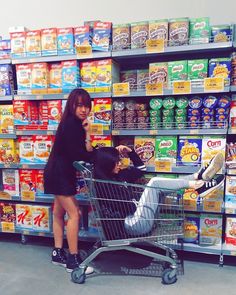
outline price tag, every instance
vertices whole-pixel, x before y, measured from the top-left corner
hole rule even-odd
[[[22,164],[22,169],[29,169],[29,165],[25,164]]]
[[[26,235],[30,235],[30,231],[25,230],[21,232],[23,233],[21,234]]]
[[[63,97],[65,99],[69,98],[68,97],[68,94],[64,94]]]
[[[172,170],[172,162],[168,160],[162,160],[159,159],[155,160],[155,172],[171,172]]]
[[[160,83],[153,83],[155,84],[147,83],[146,86],[146,96],[161,95],[163,95],[163,83],[159,82]]]
[[[149,133],[151,135],[157,135],[158,134],[158,130],[150,130]]]
[[[113,95],[116,96],[129,96],[130,94],[130,87],[128,82],[126,83],[114,83],[113,86]]]
[[[91,58],[93,56],[92,51],[92,47],[89,45],[78,45],[80,46],[76,46],[76,50],[77,58]]]
[[[220,92],[224,91],[224,78],[220,77],[216,77],[218,78],[205,78],[204,81],[204,92]]]
[[[15,231],[15,226],[13,222],[1,222],[2,230],[2,232],[9,232],[14,233]]]
[[[192,129],[188,132],[192,135],[194,135],[199,134],[199,130],[197,129]]]
[[[31,191],[22,191],[21,194],[21,199],[24,201],[35,201],[35,192]]]
[[[9,193],[2,191],[0,193],[0,199],[3,200],[11,200],[12,198],[12,197]]]
[[[147,40],[146,43],[146,53],[160,53],[164,52],[164,50],[165,40],[163,39],[158,39],[156,40]]]
[[[90,127],[90,134],[93,135],[103,135],[103,125],[101,124],[91,124]]]
[[[46,133],[48,134],[46,135],[54,135],[54,132],[53,131],[49,131],[49,129]]]
[[[118,130],[112,130],[112,135],[116,136],[120,134],[120,131]]]
[[[190,94],[191,92],[191,81],[173,81],[173,94]]]

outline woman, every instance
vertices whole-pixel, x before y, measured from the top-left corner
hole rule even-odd
[[[87,119],[91,109],[91,99],[89,94],[83,89],[74,89],[69,95],[65,109],[55,137],[55,141],[48,161],[44,171],[44,189],[46,194],[55,194],[53,214],[53,225],[54,241],[55,247],[52,252],[52,263],[66,267],[67,271],[70,272],[80,264],[81,260],[78,254],[78,241],[79,219],[79,212],[77,202],[75,198],[76,192],[76,171],[73,166],[73,162],[82,160],[88,162],[92,161],[93,149],[91,145],[89,129],[89,125]],[[69,250],[69,254],[67,258],[63,246],[64,224],[64,217],[67,212],[68,218],[66,231]],[[92,272],[92,268],[87,268],[86,273]]]
[[[144,191],[139,192],[139,199],[133,201],[134,193],[122,186],[111,187],[113,184],[100,183],[98,182],[96,188],[97,195],[100,200],[101,211],[105,218],[109,219],[124,220],[123,226],[118,222],[111,224],[111,221],[108,227],[104,222],[105,229],[105,233],[108,239],[118,239],[123,237],[128,234],[131,235],[142,235],[150,232],[154,223],[155,215],[159,200],[159,194],[161,190],[166,189],[177,190],[185,188],[192,188],[196,190],[201,198],[221,185],[224,179],[223,174],[214,179],[211,178],[223,167],[223,158],[222,154],[217,154],[206,167],[202,167],[197,173],[177,179],[170,179],[157,177],[153,177],[148,183]],[[94,162],[94,177],[100,179],[132,183],[139,179],[144,174],[145,168],[144,164],[136,153],[128,147],[124,146],[119,146],[116,148],[101,148],[96,151]],[[126,153],[134,165],[122,170],[120,163],[120,155]],[[204,179],[212,179],[209,181],[205,181],[201,178],[204,174]],[[114,228],[118,228],[118,232],[114,233]],[[108,231],[112,230],[112,236]],[[109,202],[107,199],[114,199]],[[108,194],[103,196],[108,190]],[[121,203],[116,201],[121,199]],[[101,199],[106,199],[105,201]]]

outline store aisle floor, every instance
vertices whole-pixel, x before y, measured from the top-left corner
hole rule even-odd
[[[124,295],[129,294],[142,295],[156,294],[161,295],[165,294],[184,295],[198,294],[207,295],[220,295],[224,294],[231,295],[236,295],[234,285],[236,274],[236,267],[232,266],[225,266],[221,268],[214,264],[185,261],[185,275],[179,277],[176,284],[167,286],[161,284],[161,279],[153,277],[131,276],[105,275],[98,275],[88,278],[85,284],[81,285],[74,284],[70,280],[70,275],[61,267],[55,266],[50,263],[50,256],[51,248],[47,246],[31,245],[23,245],[18,242],[14,242],[0,241],[0,294],[9,295],[63,295],[68,294],[72,295],[76,294],[83,295],[115,295],[120,294]],[[105,258],[107,254],[99,259],[100,263],[108,264],[110,260]],[[119,252],[115,255],[122,255]]]

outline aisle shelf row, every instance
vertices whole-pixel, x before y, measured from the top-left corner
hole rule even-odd
[[[0,164],[0,169],[44,169],[46,164],[38,164],[34,163],[30,164],[12,163],[7,163],[3,164],[4,163]]]
[[[22,94],[24,93],[20,94],[14,95],[14,100],[59,100],[67,99],[69,95],[69,93],[47,94]],[[94,92],[90,93],[91,98],[104,98],[111,97],[111,92]]]

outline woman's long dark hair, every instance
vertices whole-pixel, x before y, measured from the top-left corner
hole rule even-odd
[[[115,166],[119,161],[119,153],[117,149],[112,147],[103,147],[96,150],[94,160],[94,177],[98,179],[103,179],[110,180],[114,177],[113,170]]]

